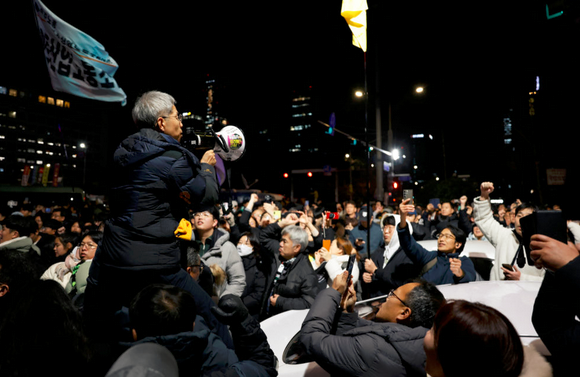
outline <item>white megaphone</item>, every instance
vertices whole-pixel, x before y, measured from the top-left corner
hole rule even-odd
[[[213,149],[215,153],[219,155],[224,161],[234,161],[242,157],[245,151],[246,142],[243,132],[237,127],[230,125],[223,127],[219,132],[215,132],[212,127],[203,132],[194,132],[194,134],[189,136],[186,145],[195,149]]]

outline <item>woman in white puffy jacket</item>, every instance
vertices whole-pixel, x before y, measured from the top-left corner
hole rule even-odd
[[[356,252],[356,250],[348,239],[338,237],[331,242],[329,250],[327,250],[323,247],[319,251],[315,252],[315,259],[325,261],[325,269],[328,275],[328,280],[327,280],[329,287],[334,279],[334,278],[346,270],[348,262],[349,256],[354,253],[356,256],[356,260],[353,267],[352,274],[352,280],[355,285],[359,278],[359,274],[358,261],[360,257]]]

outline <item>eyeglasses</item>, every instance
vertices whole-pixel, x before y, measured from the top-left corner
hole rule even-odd
[[[96,248],[97,246],[96,244],[88,243],[80,243],[78,247],[82,249],[84,246],[88,246],[86,247],[93,249],[91,248]]]
[[[162,118],[167,118],[174,117],[180,122],[184,121],[183,120],[183,115],[181,114],[177,114],[179,115],[162,116]]]
[[[405,302],[394,293],[394,289],[393,289],[388,293],[387,298],[388,299],[390,297],[394,297],[398,299],[404,306],[409,307]]]
[[[197,264],[195,265],[189,266],[193,268],[194,267],[200,268],[199,269],[201,273],[203,270],[203,265]]]
[[[204,218],[208,218],[212,216],[213,215],[209,212],[206,211],[204,212],[194,214],[194,218],[199,218],[203,217]]]
[[[440,239],[442,238],[451,239],[455,239],[455,236],[452,234],[448,233],[444,234],[442,233],[436,238]]]

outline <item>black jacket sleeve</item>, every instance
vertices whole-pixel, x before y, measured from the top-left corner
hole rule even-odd
[[[554,371],[568,372],[576,368],[576,359],[580,351],[580,323],[574,319],[580,314],[580,303],[576,298],[580,290],[580,257],[577,257],[554,273],[550,272],[546,273],[535,302],[532,317],[533,325],[541,339],[553,356]]]

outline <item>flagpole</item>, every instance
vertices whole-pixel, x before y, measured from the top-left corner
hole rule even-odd
[[[365,50],[363,53],[364,64],[363,62],[364,78],[365,104],[365,138],[366,160],[366,190],[367,218],[367,257],[370,258],[371,251],[370,249],[371,229],[373,224],[372,213],[370,205],[370,191],[371,187],[370,176],[370,150],[368,136],[368,117],[369,95],[368,89],[367,70],[367,53]]]

